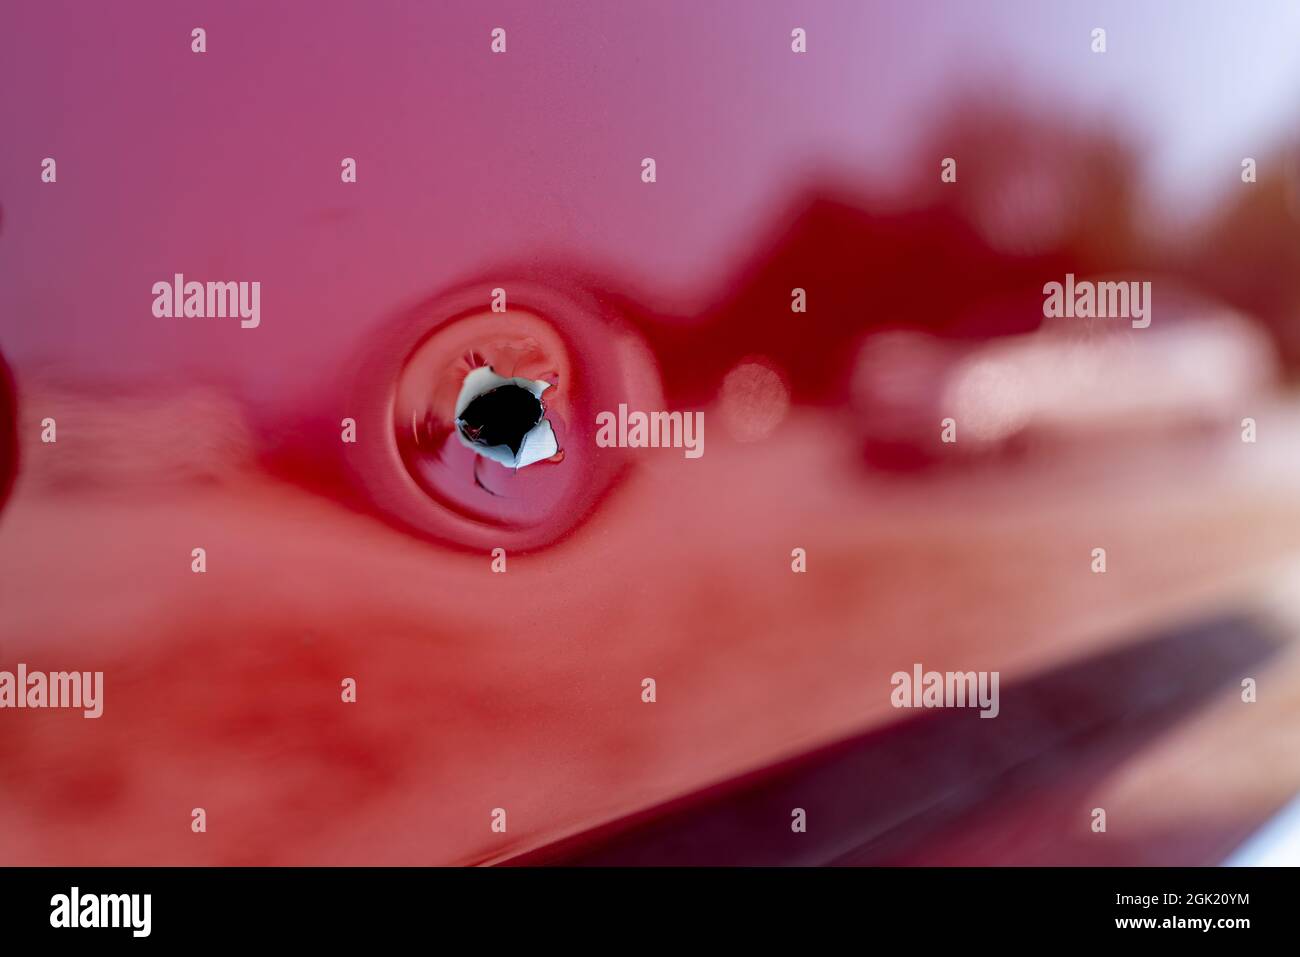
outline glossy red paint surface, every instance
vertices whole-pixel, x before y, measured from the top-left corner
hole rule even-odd
[[[1167,624],[1245,603],[1300,546],[1294,401],[1277,383],[1296,354],[1288,181],[1272,164],[1250,196],[1220,195],[1218,146],[1207,146],[1186,114],[1222,125],[1229,185],[1245,149],[1266,155],[1283,111],[1275,76],[1241,79],[1258,123],[1244,128],[1236,104],[1206,107],[1198,75],[1237,76],[1251,41],[1279,31],[1252,12],[1209,48],[1216,21],[1203,7],[1178,31],[1118,4],[1105,11],[1118,42],[1105,75],[1087,53],[1088,16],[1033,6],[864,4],[576,5],[323,5],[303,14],[243,2],[212,9],[155,3],[120,11],[84,4],[15,7],[0,40],[0,87],[7,89],[0,174],[0,345],[15,374],[21,472],[0,519],[0,666],[104,671],[104,717],[0,710],[0,864],[463,864],[502,861],[895,722],[889,675],[914,663],[1002,672],[1008,686],[1124,646]],[[1287,652],[1268,702],[1230,713],[1237,674],[1204,685],[1218,734],[1167,739],[1037,783],[1016,804],[889,862],[983,863],[1019,835],[1032,862],[1094,861],[1066,822],[1099,799],[1119,807],[1114,863],[1160,863],[1192,821],[1215,827],[1192,863],[1208,863],[1297,789],[1294,655]],[[1173,396],[1176,425],[1144,430],[1133,378],[1095,372],[1067,401],[1094,422],[1088,392],[1119,394],[1125,427],[1028,431],[948,450],[938,441],[947,385],[989,343],[1039,330],[1043,283],[1066,273],[1151,276],[1184,289],[1154,328],[1233,317],[1226,334],[1251,360],[1229,367],[1209,348],[1206,377],[1228,384],[1202,423],[1200,393],[1156,359],[1135,374]],[[498,286],[547,324],[544,364],[564,367],[565,456],[554,483],[507,485],[511,501],[456,512],[413,481],[392,430],[398,383],[421,344],[488,302]],[[705,454],[596,447],[594,415],[622,404],[705,412]],[[262,282],[262,324],[152,316],[150,286],[175,275]],[[927,333],[943,347],[897,369],[905,387],[861,391],[860,351],[872,333]],[[1042,88],[1036,101],[973,97],[962,77],[989,75],[969,38],[980,30]],[[939,735],[917,774],[961,760],[967,741]],[[1145,205],[1161,194],[1209,210],[1190,227]],[[1178,814],[1148,798],[1182,774],[1196,782]],[[1235,425],[1246,414],[1267,424],[1267,442],[1246,448]],[[1126,123],[1174,146],[1143,160]],[[959,192],[937,182],[944,155],[960,156]],[[1092,576],[1088,552],[1104,541],[1115,570]],[[493,58],[487,40],[498,21],[509,29],[509,53]],[[1037,739],[1024,713],[1005,730],[1013,744]],[[795,19],[811,36],[805,59],[788,50]],[[1189,770],[1206,764],[1239,770],[1215,785]],[[1129,91],[1117,118],[1095,112],[1118,89]],[[58,158],[58,183],[39,182],[42,157]],[[340,159],[357,158],[358,183],[340,183]],[[194,25],[208,29],[208,53],[189,52]],[[921,779],[871,766],[893,788]],[[808,312],[791,313],[791,288],[807,289]],[[657,158],[658,182],[640,181],[643,157]],[[58,443],[40,441],[45,417],[58,420]],[[791,572],[793,548],[807,550],[808,573]],[[492,809],[507,809],[507,833],[490,830]],[[358,422],[356,445],[339,441],[346,417]],[[492,548],[506,548],[508,572],[492,572]],[[191,572],[193,548],[207,549],[207,572]],[[345,677],[357,680],[356,704],[339,700]],[[196,807],[207,810],[207,833],[189,828]]]

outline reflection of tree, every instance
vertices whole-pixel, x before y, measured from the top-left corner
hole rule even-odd
[[[1056,118],[1038,118],[997,104],[992,107],[962,106],[943,118],[916,157],[899,196],[862,196],[858,182],[820,181],[793,202],[738,276],[730,277],[718,304],[694,325],[652,325],[647,333],[661,361],[668,393],[676,402],[707,399],[727,370],[749,353],[769,356],[788,374],[794,401],[836,403],[844,397],[857,344],[866,332],[892,328],[921,330],[952,339],[979,339],[1034,330],[1042,321],[1042,283],[1070,272],[1082,275],[1123,272],[1149,277],[1158,264],[1133,228],[1134,156],[1116,137]],[[940,183],[940,160],[947,155],[958,159],[958,184]],[[808,289],[808,313],[791,314],[791,289]]]
[[[960,189],[938,182],[937,159],[917,178],[916,191],[932,202],[958,210],[991,245],[1012,254],[1059,252],[1076,274],[1120,272],[1152,279],[1173,274],[1189,290],[1220,298],[1260,323],[1271,333],[1292,375],[1300,368],[1300,158],[1293,149],[1260,160],[1258,183],[1239,185],[1228,202],[1189,240],[1164,224],[1139,222],[1137,175],[1141,157],[1121,134],[1069,118],[1034,114],[1004,103],[965,103],[945,114],[920,152],[928,157],[957,156]],[[1238,179],[1239,169],[1225,170],[1225,176]]]
[[[1300,179],[1275,159],[1260,163],[1260,182],[1242,186],[1238,198],[1189,240],[1184,229],[1147,218],[1140,203],[1141,154],[1127,137],[1110,127],[1053,112],[1034,112],[1007,97],[960,102],[939,117],[913,157],[897,196],[863,195],[856,180],[816,182],[788,207],[739,274],[728,279],[718,303],[695,323],[649,324],[648,332],[674,402],[707,400],[725,372],[746,355],[768,355],[788,374],[794,401],[833,402],[843,399],[855,345],[866,332],[894,328],[922,330],[951,339],[977,339],[1029,331],[1041,324],[1042,283],[1065,275],[1152,280],[1154,301],[1170,310],[1156,321],[1177,321],[1176,301],[1196,302],[1199,293],[1223,300],[1270,329],[1292,371],[1300,365],[1300,232],[1296,219]],[[795,287],[808,289],[808,313],[792,314],[788,304]],[[957,159],[957,183],[940,181],[942,158]]]
[[[962,101],[942,116],[917,154],[914,193],[928,203],[956,209],[992,247],[1010,255],[1065,254],[1073,264],[1075,274],[1149,268],[1145,250],[1134,228],[1135,171],[1140,163],[1135,152],[1115,131],[1079,122],[1078,118],[1033,113],[1003,100]],[[959,176],[956,185],[939,182],[938,158],[947,156],[957,159]]]
[[[1293,148],[1260,159],[1258,183],[1239,185],[1232,200],[1219,211],[1188,254],[1183,268],[1207,289],[1260,320],[1275,338],[1289,373],[1293,376],[1300,372],[1300,252],[1300,156]]]

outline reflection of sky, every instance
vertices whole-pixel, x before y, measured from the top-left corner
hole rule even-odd
[[[1283,809],[1257,832],[1224,862],[1226,866],[1300,866],[1300,799],[1297,799]]]
[[[1262,157],[1300,99],[1293,39],[1300,34],[1300,5],[1289,2],[974,2],[702,3],[686,0],[648,4],[502,2],[489,13],[478,4],[315,4],[309,17],[250,0],[199,9],[146,0],[126,7],[52,2],[7,9],[0,35],[0,118],[6,145],[0,153],[0,343],[12,359],[49,355],[107,372],[155,368],[169,361],[284,385],[333,358],[393,308],[518,255],[605,265],[669,299],[703,292],[722,280],[812,159],[871,173],[882,186],[908,169],[902,161],[937,105],[978,90],[977,75],[1029,98],[1037,107],[1118,120],[1144,140],[1157,189],[1185,209],[1236,182],[1241,155]],[[257,332],[154,321],[147,290],[179,270],[194,278],[262,281],[264,325]],[[358,157],[360,182],[346,189],[337,182],[340,156]],[[500,22],[509,29],[509,54],[488,55],[488,31]],[[60,161],[57,187],[38,183],[39,160],[49,154]],[[189,53],[189,29],[200,22],[210,30],[208,54]],[[650,193],[638,180],[642,156],[657,157],[659,180]],[[788,32],[797,24],[809,30],[809,54],[791,55]],[[1088,33],[1096,24],[1108,28],[1109,53],[1091,54]]]
[[[894,48],[900,60],[908,60],[919,43],[927,55],[909,69],[909,75],[942,74],[946,63],[957,75],[966,64],[987,64],[990,74],[1023,81],[1023,88],[1037,104],[1079,105],[1091,116],[1111,117],[1139,137],[1150,165],[1151,187],[1163,195],[1195,200],[1188,190],[1223,188],[1237,183],[1242,156],[1265,157],[1283,132],[1291,133],[1300,107],[1300,59],[1295,56],[1296,37],[1300,35],[1300,4],[1289,2],[1232,3],[1215,0],[1133,3],[1128,0],[1082,3],[1007,1],[944,4],[944,15],[902,31]],[[1107,28],[1107,54],[1092,54],[1088,41],[1093,27]]]

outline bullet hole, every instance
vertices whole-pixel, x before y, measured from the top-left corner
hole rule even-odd
[[[459,416],[457,424],[461,432],[471,443],[484,447],[505,446],[517,457],[527,434],[541,422],[544,408],[540,398],[527,389],[511,383],[490,390],[474,398]]]
[[[519,377],[507,378],[496,374],[489,365],[473,369],[465,378],[456,405],[456,428],[461,441],[480,456],[515,470],[555,456],[559,450],[551,424],[545,417],[544,392],[553,387],[550,382]],[[480,487],[487,488],[476,468],[475,479]]]
[[[492,312],[485,283],[477,281],[421,303],[393,319],[391,336],[375,336],[376,345],[343,414],[357,416],[357,445],[343,445],[350,470],[373,511],[419,534],[482,554],[502,546],[511,553],[547,547],[594,514],[596,505],[629,470],[629,457],[616,450],[599,449],[592,439],[596,413],[638,400],[643,408],[663,408],[657,368],[636,331],[614,310],[577,288],[565,291],[508,275],[494,281],[509,292],[509,310]],[[474,406],[475,400],[509,384],[515,387]],[[526,400],[518,390],[530,392],[538,404]],[[394,451],[402,466],[394,469]]]

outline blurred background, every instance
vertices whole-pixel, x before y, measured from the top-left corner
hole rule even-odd
[[[0,666],[105,671],[105,716],[95,722],[56,712],[0,712],[0,864],[454,864],[493,863],[1204,864],[1296,861],[1287,807],[1300,791],[1297,574],[1300,570],[1300,203],[1298,7],[1170,3],[900,3],[410,4],[9,3],[0,17],[0,350],[12,376],[0,375],[0,556]],[[452,522],[408,480],[384,415],[413,347],[500,285],[554,330],[573,369],[574,408],[589,412],[639,398],[706,413],[706,454],[594,449],[592,421],[574,414],[560,493],[517,499],[536,532],[519,542],[509,521]],[[1001,673],[1001,715],[892,709],[890,676],[915,664]],[[1152,282],[1152,324],[1043,318],[1043,285],[1066,276]],[[261,281],[262,324],[153,316],[151,285],[180,272],[190,279]],[[493,574],[486,546],[495,534],[511,553],[508,574]],[[358,445],[340,449],[339,420],[360,420]],[[356,705],[338,698],[344,676],[358,680]],[[357,183],[339,181],[342,158],[357,159]],[[507,30],[507,53],[490,52],[492,28]],[[808,832],[791,832],[791,809],[807,810]],[[194,807],[208,811],[207,833],[189,830]],[[191,573],[191,548],[202,546],[209,571]]]

